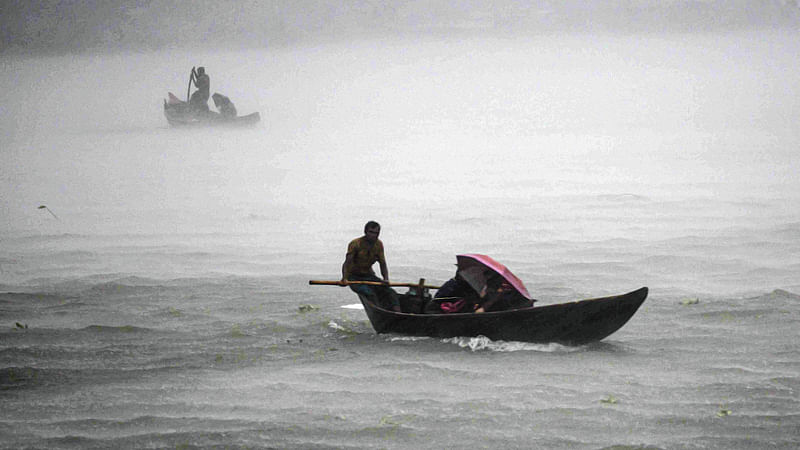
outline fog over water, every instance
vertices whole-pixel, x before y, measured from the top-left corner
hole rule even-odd
[[[800,30],[795,2],[538,2],[528,8],[512,3],[397,2],[337,2],[201,3],[188,13],[171,2],[97,7],[87,1],[66,7],[48,1],[3,6],[0,84],[0,329],[0,435],[5,448],[271,447],[294,448],[797,448],[800,428],[800,357],[796,345],[800,295]],[[393,280],[443,282],[452,276],[456,253],[487,253],[510,266],[542,305],[619,293],[649,285],[651,296],[629,324],[601,344],[574,348],[465,338],[416,340],[375,334],[362,311],[340,308],[358,300],[348,289],[307,286],[308,279],[338,279],[347,242],[359,235],[366,220],[379,220]],[[185,99],[190,68],[203,65],[211,76],[211,91],[229,96],[241,115],[259,111],[262,121],[249,129],[170,128],[162,112],[168,91]],[[203,35],[201,49],[183,36]]]

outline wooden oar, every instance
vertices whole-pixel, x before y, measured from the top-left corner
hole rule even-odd
[[[187,100],[185,101],[189,102],[190,98],[190,93],[192,84],[195,80],[196,78],[196,74],[195,67],[193,67],[190,73],[189,81],[187,89]]]
[[[419,283],[397,283],[391,282],[387,283],[372,281],[361,281],[349,280],[344,282],[337,280],[338,281],[322,280],[310,280],[309,285],[335,285],[339,286],[350,285],[362,285],[381,286],[402,287],[421,287],[429,289],[439,289],[440,286],[424,285],[424,279],[421,279]]]
[[[59,217],[54,214],[46,205],[42,205],[37,208],[39,209],[43,209],[47,211],[55,218],[60,221]]]

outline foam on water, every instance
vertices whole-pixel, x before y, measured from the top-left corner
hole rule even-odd
[[[500,352],[531,351],[548,353],[581,351],[581,347],[570,347],[555,343],[542,344],[538,344],[519,342],[494,341],[484,336],[479,336],[475,337],[459,337],[443,339],[443,342],[454,344],[462,348],[467,348],[474,352],[475,351],[486,350]]]

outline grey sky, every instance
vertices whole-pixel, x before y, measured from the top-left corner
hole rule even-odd
[[[28,0],[1,2],[0,7],[0,52],[55,53],[101,50],[143,50],[184,47],[255,48],[272,47],[307,40],[348,38],[363,35],[434,33],[544,34],[558,32],[618,32],[701,31],[765,27],[800,27],[800,8],[797,0],[627,0],[611,2],[602,0],[519,1],[515,0],[476,1],[422,0],[275,0],[267,2],[247,0],[183,1],[161,0],[144,1],[102,0],[69,1]]]

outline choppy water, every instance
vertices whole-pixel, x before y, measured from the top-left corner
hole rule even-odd
[[[182,73],[200,57],[170,53],[5,60],[0,87],[10,95],[0,123],[9,141],[2,147],[0,274],[0,446],[7,448],[536,448],[793,449],[800,445],[800,277],[800,210],[798,97],[797,35],[759,35],[541,38],[530,40],[371,41],[269,51],[203,54],[214,89],[231,96],[240,112],[261,111],[264,124],[244,131],[189,131],[166,129],[159,97],[185,89]],[[651,296],[626,327],[600,343],[579,347],[489,341],[482,338],[424,339],[374,334],[363,311],[341,308],[357,300],[347,288],[307,286],[308,279],[337,279],[346,244],[370,218],[381,222],[393,280],[442,282],[452,275],[456,252],[485,252],[510,266],[543,305],[651,287]],[[45,89],[54,65],[62,69],[65,96]],[[44,203],[58,218],[36,208]]]

